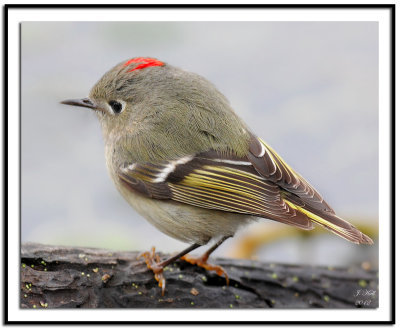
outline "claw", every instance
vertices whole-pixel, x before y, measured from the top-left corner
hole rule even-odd
[[[195,249],[201,245],[195,243],[179,253],[173,256],[162,262],[160,261],[160,257],[155,252],[155,247],[152,247],[150,252],[145,252],[139,255],[136,259],[143,257],[148,268],[152,270],[155,278],[158,283],[158,285],[162,290],[162,296],[164,296],[165,289],[166,285],[166,281],[163,274],[163,268],[171,263],[175,261],[180,257]],[[222,268],[220,269],[225,272]],[[227,279],[227,274],[226,277]]]
[[[210,271],[215,271],[217,275],[222,276],[224,276],[226,280],[226,285],[229,285],[229,278],[227,272],[220,266],[207,263],[207,260],[202,257],[192,257],[189,255],[185,255],[181,257],[181,259],[188,262],[193,265],[196,265]]]
[[[163,274],[163,267],[159,265],[160,261],[160,257],[155,252],[155,247],[152,247],[150,252],[145,252],[141,254],[136,258],[138,259],[142,257],[143,257],[148,268],[153,271],[155,280],[158,282],[158,286],[162,289],[162,296],[164,296],[165,291],[166,281]]]

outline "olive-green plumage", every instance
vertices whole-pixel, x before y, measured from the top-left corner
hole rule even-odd
[[[249,132],[242,120],[233,112],[227,99],[209,82],[197,74],[187,72],[167,64],[161,67],[151,68],[130,72],[129,68],[120,63],[104,75],[91,90],[89,97],[94,100],[97,104],[106,103],[110,100],[121,100],[126,102],[126,109],[118,116],[111,117],[101,112],[99,116],[104,131],[105,139],[111,138],[117,149],[118,156],[123,160],[141,163],[152,161],[159,161],[178,158],[189,154],[207,151],[211,148],[222,152],[233,153],[243,157],[248,151]]]
[[[349,223],[336,215],[334,211],[308,182],[291,168],[270,146],[254,135],[234,112],[228,101],[210,82],[196,74],[187,72],[152,58],[135,58],[116,65],[97,82],[86,99],[64,101],[65,104],[89,107],[96,112],[101,122],[105,144],[107,166],[112,179],[120,192],[135,209],[163,232],[177,239],[198,244],[206,244],[210,239],[232,236],[240,226],[260,217],[271,219],[304,229],[312,229],[315,223],[352,242],[371,244],[372,240]]]
[[[143,254],[147,264],[153,271],[163,293],[165,289],[165,279],[162,275],[163,268],[181,256],[213,239],[219,239],[200,259],[188,260],[228,278],[226,273],[221,267],[207,264],[208,256],[226,239],[234,235],[238,228],[260,217],[267,218],[308,230],[312,229],[315,223],[354,243],[372,244],[373,240],[336,215],[334,211],[308,182],[291,168],[271,147],[252,133],[234,112],[225,97],[208,81],[194,73],[189,73],[155,59],[139,57],[118,64],[103,76],[92,89],[88,98],[63,101],[64,104],[87,107],[95,111],[101,123],[105,142],[106,164],[111,177],[119,191],[134,209],[165,234],[193,245],[179,254],[161,262],[157,258],[153,252]]]

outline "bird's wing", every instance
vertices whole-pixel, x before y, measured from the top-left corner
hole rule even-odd
[[[128,187],[149,197],[164,200],[172,200],[199,207],[263,217],[305,229],[313,229],[313,222],[321,225],[336,234],[352,242],[371,244],[372,240],[346,221],[335,215],[333,209],[326,203],[318,192],[303,178],[287,165],[284,161],[273,149],[260,139],[254,137],[250,142],[247,156],[241,157],[219,152],[213,150],[157,164],[126,164],[119,169],[119,177]]]
[[[259,174],[288,192],[286,196],[288,200],[302,207],[306,205],[314,209],[326,212],[334,215],[335,213],[333,209],[327,204],[319,193],[303,178],[297,173],[267,144],[261,139],[252,136],[249,146],[248,158]]]
[[[303,213],[292,208],[283,200],[281,188],[258,173],[246,156],[242,158],[213,151],[209,151],[192,156],[188,156],[155,165],[151,164],[126,164],[120,168],[119,177],[128,187],[149,197],[164,200],[172,200],[199,207],[217,210],[251,215],[268,218],[304,229],[313,229],[312,221]]]
[[[337,216],[332,208],[327,204],[319,193],[302,177],[297,173],[267,144],[262,140],[253,136],[249,145],[248,159],[252,164],[257,172],[269,181],[274,183],[282,189],[281,195],[284,202],[291,208],[306,215],[311,221],[320,225],[340,236],[355,243],[373,244],[373,240],[361,232],[348,222]]]

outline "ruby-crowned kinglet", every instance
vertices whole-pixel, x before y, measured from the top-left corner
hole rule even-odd
[[[223,268],[207,263],[208,256],[227,238],[233,236],[239,227],[262,217],[308,230],[312,229],[315,223],[354,243],[373,244],[372,240],[349,223],[337,216],[333,210],[310,184],[290,167],[269,145],[255,135],[233,111],[227,99],[209,82],[197,74],[187,72],[152,58],[134,58],[117,65],[105,74],[92,89],[88,98],[62,101],[63,104],[86,107],[94,110],[100,121],[105,142],[106,164],[112,179],[119,191],[133,208],[160,230],[172,237],[193,244],[179,254],[161,262],[154,251],[144,254],[147,265],[153,270],[164,294],[165,282],[162,272],[164,267],[190,251],[216,238],[216,243],[200,258],[190,258],[186,256],[186,260],[227,276]]]

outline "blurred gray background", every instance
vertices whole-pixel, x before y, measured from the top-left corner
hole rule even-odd
[[[128,250],[147,250],[153,245],[165,252],[177,251],[187,246],[159,232],[133,211],[116,191],[106,171],[101,131],[95,115],[87,109],[69,107],[59,104],[61,100],[87,96],[91,87],[105,72],[117,63],[133,57],[153,57],[201,75],[213,82],[227,97],[238,114],[292,166],[319,190],[339,215],[359,225],[365,225],[377,234],[378,212],[378,23],[372,22],[97,22],[24,22],[21,26],[21,88],[22,183],[21,200],[21,240],[55,244],[89,246]],[[254,256],[268,261],[342,265],[366,261],[376,264],[377,248],[353,245],[335,236],[317,234],[308,236],[297,235],[271,242],[271,236],[254,250]],[[255,241],[254,235],[270,234],[276,230],[286,232],[284,225],[262,220],[228,241],[216,252],[217,256],[239,256],[234,250],[241,249],[242,241]]]

